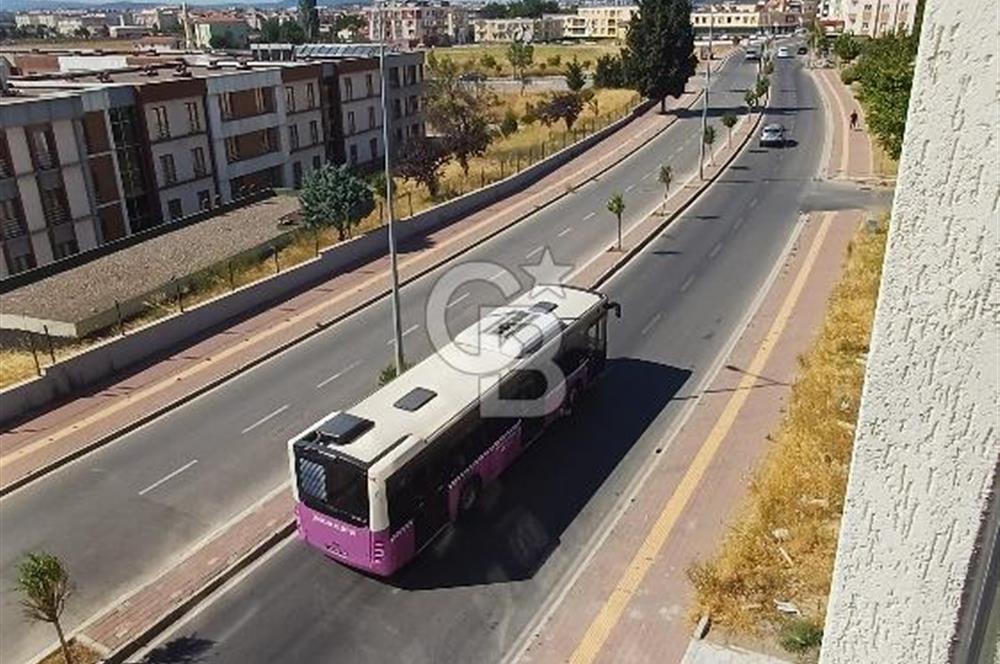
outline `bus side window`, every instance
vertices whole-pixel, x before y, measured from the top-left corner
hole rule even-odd
[[[387,482],[387,496],[389,512],[390,532],[395,532],[404,525],[414,514],[419,505],[420,499],[419,484],[416,480],[413,466],[410,464],[396,471]]]

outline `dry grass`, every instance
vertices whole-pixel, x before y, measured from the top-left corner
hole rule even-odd
[[[751,484],[749,498],[714,558],[688,570],[697,594],[696,614],[710,614],[714,623],[735,635],[756,636],[771,634],[784,623],[773,602],[793,601],[807,618],[822,626],[830,583],[857,416],[885,246],[887,224],[884,220],[875,232],[862,227],[852,241],[843,275],[833,292],[820,335],[813,346],[800,360],[800,371],[792,390],[788,410]]]
[[[575,57],[588,70],[593,71],[598,57],[608,54],[617,54],[621,51],[619,44],[610,41],[584,45],[537,44],[534,47],[534,62],[526,72],[528,76],[557,75],[565,73],[565,65]],[[485,45],[477,44],[473,46],[460,46],[433,49],[436,58],[449,58],[464,70],[482,72],[490,76],[512,76],[513,72],[507,57],[508,44]],[[499,72],[495,69],[489,70],[482,65],[482,57],[488,54],[493,57],[499,67]]]
[[[101,657],[98,652],[82,644],[75,640],[70,640],[70,647],[71,656],[74,664],[95,664],[101,661]],[[66,661],[61,650],[57,649],[42,659],[38,664],[65,664]]]
[[[881,146],[878,141],[872,140],[871,144],[873,163],[873,171],[875,175],[887,178],[896,178],[898,171],[898,162],[890,157]]]
[[[638,102],[638,95],[631,90],[597,90],[599,114],[595,116],[590,107],[585,107],[576,125],[578,134],[568,134],[562,124],[546,127],[540,123],[523,126],[513,135],[495,141],[484,156],[470,160],[469,176],[465,175],[457,162],[451,162],[442,170],[441,193],[433,200],[423,187],[411,182],[401,183],[395,209],[397,217],[409,216],[452,198],[508,176],[542,158],[543,152],[547,155],[562,147],[564,140],[569,143],[622,117]],[[188,308],[242,286],[273,275],[277,269],[272,255],[264,257],[250,257],[232,262],[232,280],[230,280],[229,261],[224,261],[213,268],[188,278],[183,295],[183,305]],[[6,342],[0,350],[0,389],[36,376],[36,365],[26,336],[13,344]],[[316,238],[308,230],[293,235],[290,243],[278,251],[278,269],[283,270],[311,259],[316,255]],[[178,311],[177,297],[170,294],[149,302],[146,311],[126,322],[126,330],[138,328]],[[79,340],[53,339],[53,352],[57,362],[117,334],[117,330],[108,330]],[[523,94],[513,93],[498,95],[502,114],[509,106],[521,117],[528,103],[538,103],[546,94],[537,92]],[[354,233],[362,233],[378,227],[382,222],[380,205],[361,223]],[[36,349],[41,367],[52,364],[46,341],[36,337]],[[320,249],[338,242],[335,230],[325,228],[318,236]]]

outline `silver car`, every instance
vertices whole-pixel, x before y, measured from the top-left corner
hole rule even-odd
[[[760,135],[759,142],[760,147],[772,146],[779,147],[784,147],[786,143],[785,129],[781,124],[766,124],[762,130]]]

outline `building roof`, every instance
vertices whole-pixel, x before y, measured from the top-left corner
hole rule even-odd
[[[295,57],[333,58],[337,59],[342,58],[362,57],[369,58],[379,56],[380,45],[375,43],[354,43],[338,44],[317,43],[313,44],[303,44],[295,47]],[[385,47],[387,53],[395,53],[399,50],[388,43]]]

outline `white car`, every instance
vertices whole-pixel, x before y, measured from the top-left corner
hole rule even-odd
[[[786,137],[785,128],[781,125],[776,123],[765,125],[762,130],[759,139],[759,146],[762,147],[772,146],[777,147],[784,147],[786,144]]]
[[[777,58],[788,58],[792,57],[792,53],[790,49],[785,46],[780,46],[777,51]]]

